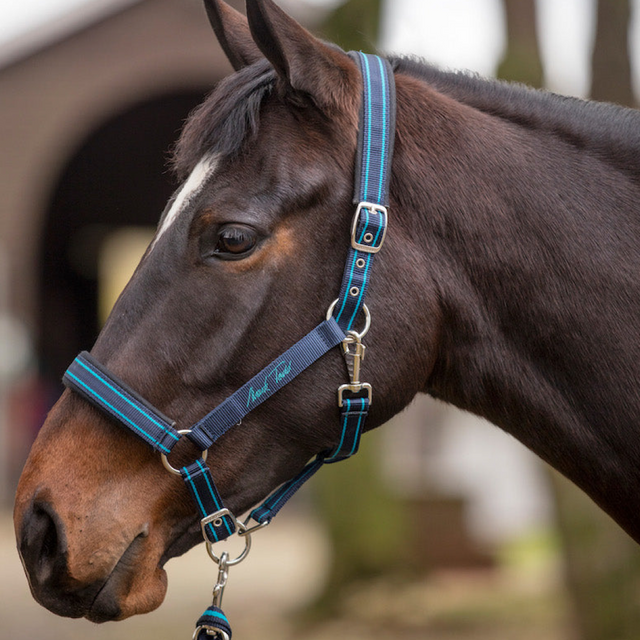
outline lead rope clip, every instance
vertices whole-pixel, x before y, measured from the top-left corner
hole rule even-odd
[[[213,589],[212,605],[205,611],[198,621],[193,636],[193,640],[205,640],[209,639],[222,640],[231,640],[232,633],[229,621],[221,608],[224,592],[228,579],[230,567],[240,563],[246,558],[251,548],[251,533],[266,525],[257,525],[251,528],[246,527],[249,519],[243,523],[239,522],[228,509],[223,509],[201,520],[201,526],[208,553],[211,558],[218,567],[217,579]],[[232,519],[238,535],[244,538],[245,548],[238,557],[231,559],[227,551],[218,555],[214,552],[213,545],[206,535],[206,526],[210,523],[218,523],[224,516]]]
[[[345,339],[342,343],[342,349],[350,379],[350,383],[342,385],[338,388],[338,404],[341,408],[344,403],[344,392],[348,391],[356,394],[364,391],[367,393],[370,405],[372,400],[372,386],[368,383],[364,383],[360,381],[360,374],[361,364],[365,356],[366,348],[362,341],[363,334],[359,334],[354,331],[349,331]]]
[[[220,556],[217,561],[218,567],[218,573],[216,582],[213,588],[212,597],[212,604],[203,614],[198,621],[192,640],[204,640],[207,638],[218,640],[231,640],[231,628],[228,620],[221,607],[225,588],[228,580],[229,572],[229,554],[225,551]]]
[[[217,581],[213,589],[213,598],[212,605],[221,609],[224,592],[228,579],[228,564],[229,556],[227,552],[223,552],[219,560]]]

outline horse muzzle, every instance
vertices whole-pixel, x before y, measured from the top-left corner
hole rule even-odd
[[[123,618],[140,611],[131,610],[131,595],[137,582],[136,575],[138,561],[143,554],[148,531],[146,527],[133,538],[123,552],[108,552],[98,549],[87,558],[82,580],[75,577],[69,561],[70,556],[65,527],[61,517],[49,502],[35,499],[22,514],[18,537],[18,551],[34,598],[47,609],[59,615],[72,618],[85,617],[94,622],[101,622]],[[153,608],[163,600],[166,578],[160,580],[162,593],[159,601]],[[149,605],[154,598],[147,598]]]
[[[91,586],[73,590],[73,582],[67,569],[67,549],[64,528],[58,515],[47,502],[34,502],[23,515],[18,540],[18,551],[34,598],[41,604],[58,615],[70,617],[82,617],[87,609],[87,602],[91,602],[99,590],[99,586]]]

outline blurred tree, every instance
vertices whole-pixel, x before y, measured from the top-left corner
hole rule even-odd
[[[640,608],[637,603],[640,592],[640,548],[578,488],[557,473],[551,473],[564,552],[567,582],[576,613],[576,624],[581,640],[637,640],[640,636]],[[630,65],[628,54],[629,0],[600,0],[598,4],[598,23],[593,59],[593,98],[633,105]],[[536,86],[542,86],[543,74],[537,41],[535,0],[504,0],[508,32],[506,53],[498,69],[499,77]]]
[[[558,511],[558,518],[563,542],[567,580],[576,613],[576,619],[580,640],[637,640],[640,636],[640,550],[634,541],[578,488],[556,472],[552,472]]]
[[[640,637],[640,547],[585,495],[571,483],[557,474],[552,474],[558,509],[558,516],[565,553],[567,580],[575,605],[581,640],[635,640]],[[599,0],[597,15],[598,20],[593,58],[592,98],[632,106],[634,102],[628,46],[628,38],[630,11],[629,0]]]
[[[631,67],[629,50],[630,0],[599,0],[597,4],[597,28],[592,63],[592,82],[591,95],[592,99],[614,102],[624,105],[631,106],[635,105],[631,79]]]
[[[382,0],[347,0],[331,13],[320,30],[321,34],[328,40],[336,43],[346,50],[375,52],[378,40]]]
[[[498,68],[498,77],[508,80],[520,82],[536,87],[541,87],[543,83],[543,70],[539,53],[536,22],[536,13],[535,0],[504,0],[504,4],[507,30],[507,45],[505,53]]]

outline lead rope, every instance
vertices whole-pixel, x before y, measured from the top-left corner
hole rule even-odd
[[[364,87],[359,131],[354,203],[358,205],[351,228],[351,241],[338,299],[330,306],[325,320],[189,429],[177,431],[173,422],[85,351],[72,362],[63,379],[65,385],[139,437],[160,454],[165,468],[171,473],[182,477],[200,515],[202,532],[210,558],[218,565],[217,579],[213,591],[213,601],[197,622],[193,640],[231,640],[231,626],[221,607],[230,568],[246,559],[251,547],[251,534],[269,524],[295,492],[326,463],[335,463],[356,454],[372,398],[372,385],[360,381],[360,371],[366,350],[363,339],[370,327],[371,317],[364,300],[369,283],[373,259],[384,243],[388,220],[388,196],[395,127],[395,89],[393,72],[388,62],[379,57],[359,52],[350,54],[361,68]],[[322,452],[297,475],[274,492],[241,523],[225,508],[209,468],[205,463],[209,447],[231,428],[241,423],[244,416],[275,393],[330,350],[339,345],[342,349],[350,381],[338,388],[341,430],[340,443],[331,451]],[[202,451],[201,458],[179,469],[173,468],[166,458],[183,434]],[[245,539],[245,549],[234,560],[225,552],[218,556],[212,545],[231,536],[235,532]],[[362,310],[366,325],[360,332],[353,328]]]

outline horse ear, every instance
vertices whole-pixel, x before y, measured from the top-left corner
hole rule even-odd
[[[221,0],[204,0],[205,8],[210,22],[221,46],[233,67],[236,71],[257,61],[264,58],[254,42],[245,16]]]
[[[248,23],[255,42],[264,55],[272,64],[287,89],[310,96],[316,105],[322,109],[330,109],[342,105],[347,97],[348,79],[351,74],[355,79],[357,72],[356,67],[347,55],[338,48],[325,43],[315,37],[282,10],[271,0],[246,0]]]

